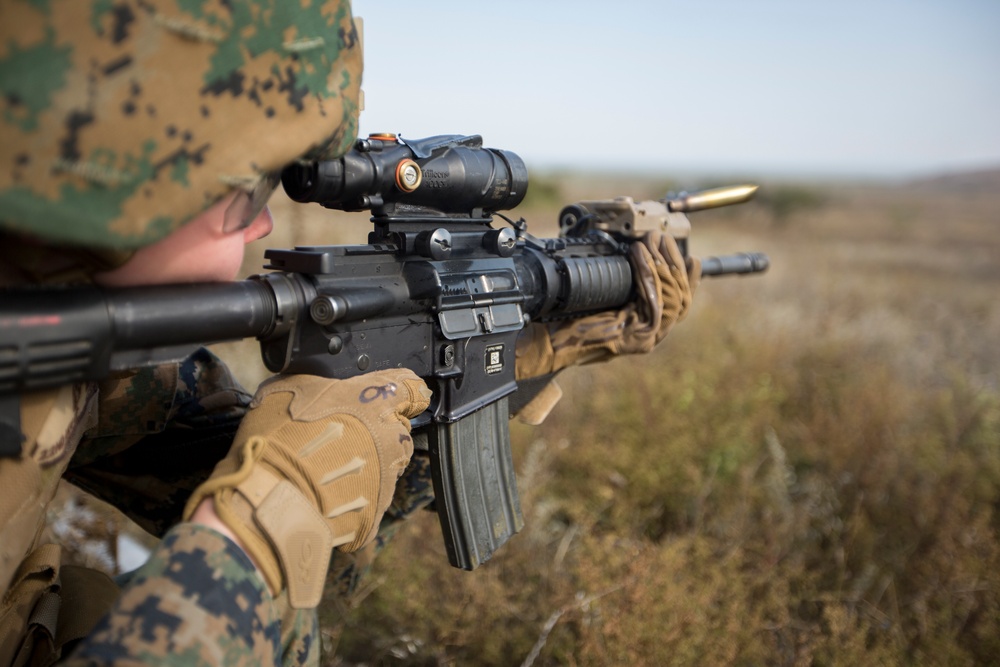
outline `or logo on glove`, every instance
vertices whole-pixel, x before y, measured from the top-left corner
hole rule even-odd
[[[387,399],[396,395],[397,388],[395,384],[390,383],[382,386],[369,386],[364,389],[359,396],[360,403],[369,403],[378,399]]]

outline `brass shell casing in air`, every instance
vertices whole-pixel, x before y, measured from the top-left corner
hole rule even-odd
[[[690,194],[683,194],[676,198],[668,199],[666,203],[670,212],[691,212],[742,203],[752,198],[758,190],[758,185],[737,185],[717,188]]]

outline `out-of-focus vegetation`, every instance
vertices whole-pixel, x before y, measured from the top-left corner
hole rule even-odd
[[[693,215],[692,251],[700,256],[755,249],[770,254],[773,268],[762,276],[703,280],[691,314],[652,355],[573,369],[559,377],[566,396],[541,428],[511,424],[526,527],[485,566],[469,574],[448,567],[436,516],[426,511],[403,527],[374,565],[351,610],[322,610],[325,664],[412,665],[940,665],[995,664],[1000,658],[1000,251],[1000,188],[765,185],[757,203]],[[278,202],[275,233],[249,250],[245,272],[257,272],[263,247],[358,242],[368,233],[367,220]],[[558,208],[579,199],[627,195],[639,199],[663,196],[662,183],[575,177],[532,180],[545,185],[520,211],[535,235],[554,235]],[[250,385],[263,378],[252,344],[219,347]]]
[[[796,215],[816,210],[823,206],[825,199],[824,195],[815,188],[798,185],[777,185],[761,192],[757,199],[757,203],[768,209],[775,223],[782,227],[789,223]]]
[[[563,205],[564,201],[561,189],[561,180],[556,177],[540,177],[531,179],[529,186],[520,206],[525,209],[550,208],[557,208]]]

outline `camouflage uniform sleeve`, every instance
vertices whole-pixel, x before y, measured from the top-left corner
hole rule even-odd
[[[226,455],[251,397],[239,384],[222,360],[202,347],[181,362],[117,373],[101,383],[97,426],[86,433],[73,456],[66,474],[67,480],[119,509],[151,534],[161,536],[173,525],[180,521],[182,509],[189,496],[209,475],[218,461]]]
[[[146,564],[137,571],[111,611],[62,665],[129,665],[148,664],[223,665],[276,664],[282,661],[281,621],[278,609],[264,583],[246,554],[231,541],[210,529],[185,522],[171,529]]]

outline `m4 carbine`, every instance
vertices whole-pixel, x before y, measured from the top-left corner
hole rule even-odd
[[[559,238],[541,239],[529,235],[523,221],[494,229],[492,213],[517,207],[526,193],[528,178],[523,160],[509,151],[483,148],[480,136],[445,135],[410,142],[392,135],[373,135],[336,160],[297,164],[284,171],[281,182],[292,199],[348,211],[371,210],[374,227],[367,244],[266,250],[269,273],[230,283],[104,289],[92,286],[57,289],[21,288],[4,291],[0,300],[0,395],[102,378],[111,370],[138,366],[165,359],[164,349],[252,337],[259,338],[264,365],[275,373],[298,373],[344,378],[379,369],[407,367],[425,380],[435,393],[429,411],[414,421],[415,442],[430,450],[436,503],[451,564],[470,571],[486,560],[523,525],[512,462],[508,426],[512,400],[527,403],[514,378],[517,335],[530,320],[573,317],[622,307],[635,297],[626,248],[651,226],[665,227],[686,254],[690,227],[685,212],[747,200],[756,188],[744,185],[637,204],[628,198],[583,202],[562,209]],[[767,258],[757,253],[703,259],[704,276],[766,270]]]

